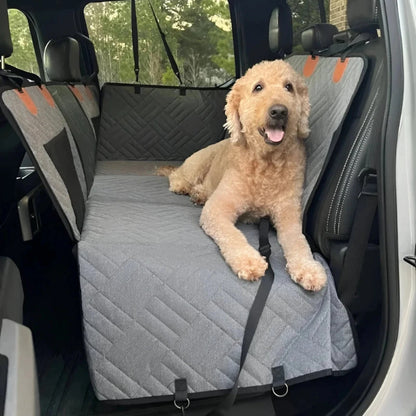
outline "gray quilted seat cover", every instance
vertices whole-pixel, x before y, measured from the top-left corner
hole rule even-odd
[[[157,397],[171,398],[176,378],[186,378],[191,394],[232,388],[237,372],[244,326],[259,283],[240,281],[229,269],[220,255],[217,247],[199,227],[200,208],[191,204],[187,197],[169,193],[167,179],[151,175],[154,167],[148,163],[103,161],[98,164],[93,185],[88,196],[83,168],[71,133],[60,111],[35,86],[25,89],[38,110],[33,115],[13,90],[2,92],[3,104],[19,127],[54,201],[65,217],[78,243],[85,341],[92,383],[99,400],[110,400]],[[356,365],[356,352],[347,313],[337,298],[332,277],[322,258],[317,256],[327,269],[329,286],[317,293],[308,293],[291,281],[285,270],[285,261],[275,235],[271,232],[272,254],[271,261],[276,278],[239,381],[241,387],[254,387],[271,385],[271,367],[283,366],[288,384],[325,375],[347,371]],[[343,77],[336,82],[330,82],[338,58],[319,59],[313,75],[306,80],[310,87],[311,109],[311,134],[306,143],[308,157],[303,201],[305,205],[311,195],[326,159],[334,134],[342,123],[360,81],[365,65],[361,58],[350,58]],[[64,132],[74,160],[71,166],[71,180],[64,180],[45,148],[61,139]],[[85,204],[85,218],[80,226],[74,213],[75,201],[66,187],[79,181],[79,204]],[[165,159],[166,153],[176,143],[174,138],[166,148],[160,140],[149,159]],[[239,225],[252,245],[257,247],[257,228],[252,225]],[[295,56],[288,61],[301,73],[307,57]],[[182,160],[184,152],[172,152],[167,159]],[[125,119],[126,129],[137,131],[140,126]],[[90,109],[89,119],[93,118],[95,112]],[[103,159],[106,146],[102,143]],[[134,154],[127,154],[125,158],[133,158]],[[112,134],[117,135],[117,125]]]
[[[181,95],[178,87],[158,87],[140,86],[140,94],[135,93],[135,87],[131,85],[106,84],[103,88],[103,103],[100,126],[97,154],[98,160],[183,160],[196,151],[219,140],[223,135],[225,97],[228,92],[225,88],[187,89],[185,95]]]
[[[174,390],[174,379],[186,377],[190,392],[204,392],[231,388],[238,372],[242,338],[248,313],[259,284],[239,280],[220,257],[217,247],[199,226],[200,207],[196,207],[185,197],[169,193],[167,179],[158,177],[115,177],[98,175],[91,194],[82,238],[78,245],[86,347],[93,384],[99,400],[112,400],[171,395]],[[289,385],[306,375],[312,378],[350,369],[356,365],[355,347],[347,313],[337,297],[329,270],[321,257],[317,256],[327,269],[329,285],[319,293],[307,292],[293,282],[285,271],[285,262],[275,234],[270,234],[273,253],[270,260],[277,276],[240,378],[240,387],[264,386],[272,383],[271,367],[283,365]],[[257,226],[239,225],[252,245],[258,246]],[[133,185],[142,191],[127,196]],[[119,188],[118,201],[114,195],[114,185]]]

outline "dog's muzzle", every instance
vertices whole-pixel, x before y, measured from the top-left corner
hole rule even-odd
[[[282,105],[274,105],[268,109],[268,114],[265,128],[259,128],[258,130],[261,136],[262,135],[264,139],[267,144],[276,145],[280,144],[283,140],[288,116],[288,110],[286,106]]]

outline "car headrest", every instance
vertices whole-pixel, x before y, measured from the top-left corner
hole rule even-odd
[[[365,33],[372,32],[379,28],[378,13],[378,0],[348,0],[347,5],[347,17],[348,23],[351,29],[355,32],[361,33]]]
[[[283,56],[292,53],[293,40],[292,17],[290,7],[286,4],[281,4],[272,11],[269,22],[269,47],[272,52]]]
[[[301,37],[301,42],[303,47],[305,51],[309,52],[320,51],[327,49],[333,42],[333,37],[338,33],[338,29],[334,25],[321,23],[309,27],[302,32]]]
[[[0,0],[0,56],[7,58],[12,54],[13,50],[13,46],[10,32],[8,14],[7,0]]]
[[[44,67],[49,79],[52,81],[63,82],[79,82],[82,78],[80,68],[80,54],[78,41],[70,37],[62,37],[64,38],[50,40],[47,44],[44,51]]]

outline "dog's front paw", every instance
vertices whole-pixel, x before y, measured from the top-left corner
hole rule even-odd
[[[258,252],[253,249],[253,252],[241,253],[238,257],[234,263],[232,267],[234,271],[240,279],[248,280],[253,281],[260,279],[264,275],[268,265],[266,261]]]
[[[192,202],[198,205],[204,205],[207,200],[207,197],[205,189],[203,185],[202,184],[198,184],[193,187],[189,194],[190,194],[190,198]]]
[[[301,262],[297,264],[293,265],[288,264],[287,268],[290,275],[293,280],[307,290],[314,291],[319,291],[326,285],[327,279],[326,273],[323,267],[319,262],[315,261],[308,261],[306,262]]]

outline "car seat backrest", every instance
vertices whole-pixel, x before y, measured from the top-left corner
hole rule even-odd
[[[85,203],[88,193],[86,178],[76,143],[65,119],[48,89],[38,81],[36,84],[28,81],[12,70],[4,70],[1,74],[5,84],[0,89],[1,98],[0,102],[1,110],[24,144],[51,198],[70,234],[74,239],[78,239],[82,228],[85,212]],[[7,13],[7,6],[3,1],[0,5],[4,7],[4,13]],[[10,54],[10,46],[7,42],[7,50]]]
[[[311,55],[292,55],[286,59],[298,72],[304,76],[308,88],[311,107],[309,122],[311,131],[309,136],[305,143],[307,155],[307,161],[305,177],[305,187],[302,202],[304,209],[307,209],[323,170],[327,163],[337,139],[339,130],[347,114],[354,97],[359,88],[366,69],[366,59],[358,56],[345,60],[338,57],[325,57],[316,55],[316,51],[321,51],[329,48],[331,37],[336,31],[332,25],[321,25],[306,28],[306,34],[302,38],[305,47]]]
[[[98,105],[90,88],[81,82],[81,74],[79,66],[79,47],[78,43],[75,39],[68,37],[55,40],[50,40],[45,47],[44,54],[45,69],[48,76],[51,81],[47,83],[47,87],[66,120],[74,138],[80,157],[86,181],[86,191],[88,195],[93,182],[95,170],[97,140],[92,119],[99,115],[99,110]]]
[[[64,37],[57,39],[51,39],[45,47],[44,54],[44,65],[47,76],[51,82],[47,84],[60,83],[66,83],[92,125],[94,135],[97,136],[100,115],[99,100],[99,92],[97,88],[91,81],[91,77],[86,78],[82,76],[80,66],[80,51],[79,42],[75,39],[71,37]]]
[[[353,56],[366,56],[368,67],[361,86],[354,100],[343,126],[334,154],[329,163],[308,213],[307,226],[307,231],[324,255],[328,258],[340,255],[341,250],[345,252],[345,246],[350,234],[358,197],[362,187],[360,175],[364,168],[374,164],[373,159],[377,151],[377,145],[380,136],[385,102],[385,53],[383,40],[377,36],[377,5],[375,1],[371,0],[364,1],[350,0],[348,4],[347,13],[352,35],[342,54],[347,58]],[[363,40],[354,44],[354,39],[361,39]]]

